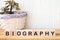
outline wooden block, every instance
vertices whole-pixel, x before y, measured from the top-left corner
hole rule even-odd
[[[39,31],[43,30],[44,31],[50,31],[48,30],[53,31],[55,31],[55,34],[55,36],[15,36],[17,35],[13,36],[0,35],[0,40],[60,40],[60,35],[57,35],[56,34],[57,33],[59,33],[60,34],[60,29],[51,29],[53,30],[49,29],[44,29],[46,30],[42,29],[25,29],[23,30],[18,30],[19,31],[24,31],[25,30],[26,31],[31,31],[29,30],[33,31],[37,31],[35,30]],[[3,35],[5,31],[1,29],[0,28],[0,33],[3,33]]]

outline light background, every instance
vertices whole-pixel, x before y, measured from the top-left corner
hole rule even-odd
[[[19,3],[20,3],[20,8],[25,11],[27,11],[28,14],[27,23],[26,27],[29,28],[59,28],[59,23],[60,17],[59,19],[60,15],[59,17],[60,13],[60,0],[14,0]],[[4,1],[6,0],[0,0],[0,9],[3,5],[4,7]]]

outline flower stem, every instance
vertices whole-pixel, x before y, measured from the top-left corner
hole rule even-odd
[[[12,13],[13,5],[13,0],[12,1],[11,5],[9,14],[14,14]]]

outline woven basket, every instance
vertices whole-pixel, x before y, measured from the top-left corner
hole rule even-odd
[[[12,31],[21,29],[25,28],[26,21],[27,15],[27,13],[23,11],[18,11],[16,12],[15,10],[14,14],[0,14],[0,29],[8,30],[12,30]]]

